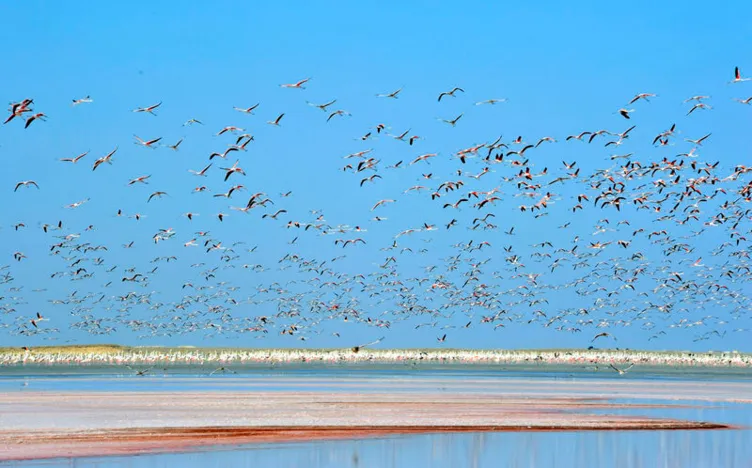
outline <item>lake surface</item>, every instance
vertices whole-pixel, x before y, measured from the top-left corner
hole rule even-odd
[[[725,401],[618,398],[610,401],[659,405],[670,403],[670,407],[592,409],[593,413],[671,418],[732,424],[741,429],[697,431],[635,431],[521,432],[408,435],[358,440],[246,445],[242,446],[205,448],[185,453],[165,453],[130,456],[68,458],[4,463],[0,466],[25,467],[84,467],[88,468],[131,467],[275,467],[542,467],[752,467],[752,405]],[[519,379],[530,379],[556,392],[568,384],[587,384],[589,379],[638,380],[660,386],[662,382],[684,380],[679,373],[637,372],[621,376],[613,372],[582,373],[552,368],[533,372],[522,370],[501,371],[488,368],[374,369],[335,368],[311,369],[290,367],[285,369],[238,369],[231,373],[184,369],[180,373],[153,369],[153,375],[139,376],[128,373],[113,375],[92,369],[86,374],[70,374],[58,369],[27,375],[3,375],[0,379],[0,392],[47,391],[144,391],[171,392],[183,390],[218,391],[286,391],[293,390],[325,392],[382,390],[399,382],[399,391],[422,391],[441,392],[445,389],[475,391],[481,388],[505,388]],[[690,382],[750,382],[750,375],[713,371],[692,374]],[[752,395],[739,395],[748,400]]]

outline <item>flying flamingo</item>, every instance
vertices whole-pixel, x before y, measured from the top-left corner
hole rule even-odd
[[[735,69],[734,74],[734,79],[729,83],[737,83],[747,81],[748,81],[752,78],[742,78],[738,65]]]
[[[464,93],[464,89],[458,87],[454,87],[453,89],[447,92],[443,92],[439,95],[438,100],[439,103],[443,97],[446,96],[450,96],[455,97],[455,92],[459,91]]]
[[[133,112],[140,113],[144,112],[156,116],[154,112],[157,108],[161,106],[162,102],[161,101],[158,103],[150,106],[138,108],[134,109]]]
[[[61,158],[60,161],[65,162],[77,163],[79,160],[86,156],[89,152],[90,151],[88,151],[79,155],[74,158]]]
[[[293,84],[284,84],[280,85],[280,87],[285,88],[289,88],[306,89],[302,85],[306,83],[310,80],[310,78],[306,78],[306,79],[301,80]]]

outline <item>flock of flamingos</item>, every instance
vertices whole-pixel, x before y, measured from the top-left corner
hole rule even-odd
[[[337,184],[339,197],[327,209],[311,205],[284,173],[260,177],[254,148],[266,139],[297,138],[283,133],[291,112],[271,112],[271,102],[227,108],[235,124],[214,128],[199,117],[169,124],[186,136],[133,135],[133,143],[115,142],[107,149],[39,157],[34,173],[6,163],[5,176],[15,178],[5,195],[6,203],[24,206],[24,218],[5,221],[0,232],[0,333],[23,338],[27,352],[40,345],[101,340],[104,334],[119,339],[168,337],[199,345],[206,336],[223,345],[260,346],[272,335],[300,348],[316,337],[329,346],[350,349],[362,340],[389,343],[390,334],[417,331],[415,347],[440,346],[472,343],[472,333],[483,326],[494,333],[558,333],[576,336],[582,347],[619,347],[634,338],[659,344],[672,334],[687,342],[706,340],[720,349],[729,335],[748,332],[751,284],[752,159],[742,156],[738,163],[712,150],[718,122],[708,117],[706,131],[687,135],[682,128],[727,106],[749,105],[744,78],[737,67],[729,87],[739,91],[737,102],[715,102],[711,96],[688,96],[678,116],[659,128],[642,127],[641,117],[663,103],[659,92],[625,96],[623,108],[604,109],[608,128],[587,128],[572,134],[506,135],[440,147],[431,142],[452,136],[477,110],[504,112],[507,99],[470,100],[471,90],[456,86],[437,91],[434,105],[450,114],[401,129],[376,117],[357,134],[344,134],[352,153],[329,155],[310,147],[302,157],[319,159],[316,180]],[[57,105],[29,97],[9,104],[3,139],[39,139],[55,118],[46,108]],[[296,94],[315,128],[327,129],[363,117],[340,107],[337,98],[313,102],[314,78],[280,86]],[[46,187],[61,173],[74,185],[101,184],[117,188],[116,196],[95,190],[86,198],[73,200]],[[156,126],[169,101],[127,109]],[[410,90],[406,87],[370,96],[396,107]],[[99,102],[88,95],[59,112],[85,113]],[[39,219],[36,193],[57,213],[53,218]],[[134,164],[135,154],[158,154],[169,162]],[[358,203],[366,196],[370,202],[344,216],[337,204]],[[263,232],[264,242],[249,242],[249,232]],[[209,142],[215,149],[203,154],[195,141]]]

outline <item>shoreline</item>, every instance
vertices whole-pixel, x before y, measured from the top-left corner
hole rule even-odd
[[[358,364],[363,365],[386,364],[417,364],[422,363],[439,364],[488,365],[584,365],[635,364],[639,366],[712,368],[752,368],[752,354],[732,352],[647,351],[603,349],[498,350],[446,349],[373,349],[369,348],[303,349],[207,348],[175,347],[130,347],[106,345],[98,346],[86,346],[22,348],[0,348],[0,369],[5,368],[39,366],[62,367],[67,366],[117,366],[140,365],[189,366],[218,365],[270,365],[294,364],[307,365]]]

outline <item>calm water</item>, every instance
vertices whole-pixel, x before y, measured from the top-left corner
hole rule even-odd
[[[614,431],[543,433],[492,433],[401,436],[365,440],[251,445],[204,449],[188,453],[157,454],[122,457],[100,457],[5,463],[0,466],[35,467],[84,467],[88,468],[131,467],[252,467],[256,468],[311,467],[634,467],[752,467],[752,417],[752,405],[701,401],[681,401],[681,406],[669,408],[641,408],[594,410],[605,414],[636,415],[721,422],[745,427],[741,430],[624,432]],[[584,374],[565,371],[527,372],[519,370],[505,373],[488,369],[463,370],[446,368],[426,370],[395,369],[365,370],[336,368],[315,370],[290,368],[282,370],[241,369],[238,374],[208,374],[185,371],[179,374],[154,370],[155,374],[149,377],[126,375],[40,373],[34,376],[6,375],[0,378],[0,391],[59,390],[135,391],[214,390],[302,390],[326,391],[346,389],[349,379],[371,380],[375,383],[399,378],[402,391],[413,389],[441,391],[446,386],[455,391],[467,380],[481,381],[489,385],[520,377],[539,379],[555,387],[557,381],[569,381],[593,378],[624,378],[649,379],[660,385],[661,381],[682,379],[678,374],[638,373],[620,377],[609,373]],[[691,380],[728,381],[749,380],[749,376],[714,371],[705,375],[693,375]],[[656,400],[625,400],[614,401],[630,403],[664,403]]]
[[[352,441],[248,446],[232,449],[210,450],[193,453],[53,460],[41,462],[23,462],[8,465],[22,467],[67,467],[96,468],[133,467],[144,468],[233,467],[276,468],[309,467],[313,468],[356,467],[495,467],[646,467],[752,467],[752,453],[749,433],[737,431],[706,433],[681,431],[672,433],[661,432],[525,433],[457,434],[428,435]]]
[[[236,391],[312,390],[317,391],[334,391],[344,389],[350,381],[375,383],[373,389],[357,389],[361,391],[382,391],[376,385],[399,381],[400,387],[389,386],[389,391],[438,390],[443,388],[462,389],[464,381],[485,382],[491,385],[511,379],[539,379],[543,381],[580,381],[590,379],[632,379],[660,381],[752,381],[752,373],[745,369],[727,368],[707,368],[673,369],[639,367],[621,377],[603,365],[599,371],[586,370],[581,366],[547,365],[530,367],[521,365],[500,367],[480,365],[467,366],[452,364],[439,365],[403,366],[378,365],[365,367],[353,366],[296,365],[290,364],[276,367],[244,366],[227,366],[226,371],[218,371],[216,367],[193,367],[181,366],[166,368],[139,366],[130,369],[92,366],[67,369],[63,367],[18,367],[3,369],[0,375],[0,391],[32,390],[37,391],[174,391],[178,390],[207,391],[229,388]],[[477,385],[467,386],[466,391],[478,391]],[[145,371],[145,375],[135,375]]]

